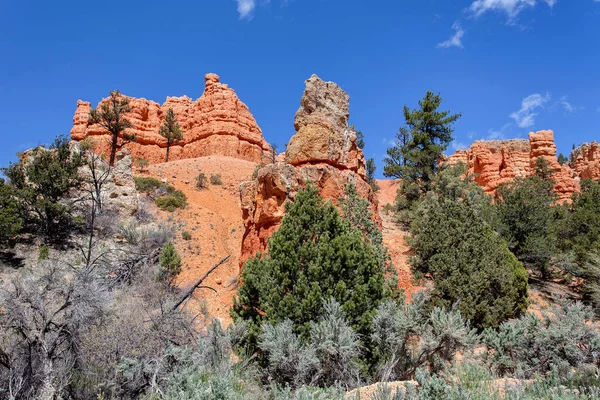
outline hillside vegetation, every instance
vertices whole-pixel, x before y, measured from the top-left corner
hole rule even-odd
[[[265,248],[239,266],[243,231],[237,184],[241,175],[250,179],[256,164],[217,156],[141,167],[134,179],[130,152],[112,152],[108,163],[95,153],[93,142],[72,143],[60,137],[50,146],[31,150],[4,170],[6,180],[0,181],[0,398],[13,399],[534,399],[600,399],[600,333],[597,322],[600,286],[600,183],[588,179],[570,201],[560,205],[554,191],[553,171],[544,158],[538,158],[532,176],[517,178],[499,187],[495,198],[482,191],[463,164],[440,165],[440,157],[452,139],[453,124],[461,115],[440,110],[442,98],[429,91],[415,110],[404,109],[405,122],[395,146],[388,151],[385,173],[398,179],[396,201],[384,210],[386,221],[404,229],[410,249],[381,231],[372,203],[359,195],[356,184],[348,183],[339,197],[325,200],[313,183],[306,181],[284,205],[285,213]],[[545,285],[561,286],[569,296],[555,297],[547,308],[528,313],[532,292]],[[374,162],[369,162],[367,193],[390,188],[373,180]],[[166,135],[180,141],[173,114]],[[408,284],[406,265],[395,266],[393,261],[408,259],[413,280]]]

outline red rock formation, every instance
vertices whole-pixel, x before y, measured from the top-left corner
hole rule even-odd
[[[306,83],[306,88],[295,121],[296,134],[290,140],[282,161],[267,165],[260,169],[255,180],[243,183],[240,187],[241,200],[245,230],[242,242],[241,264],[257,252],[266,250],[267,240],[279,226],[285,212],[284,204],[288,200],[293,200],[298,190],[308,182],[312,182],[319,190],[323,199],[330,199],[335,203],[344,193],[345,186],[350,182],[355,185],[360,196],[372,203],[373,217],[381,224],[378,213],[378,200],[365,180],[365,168],[363,152],[356,146],[356,133],[348,127],[348,95],[333,82],[324,82],[314,74]]]
[[[467,150],[459,151],[448,158],[447,162],[464,162],[469,168],[468,174],[475,174],[475,181],[489,194],[495,194],[497,187],[517,177],[524,177],[533,175],[536,160],[540,157],[544,158],[555,173],[552,177],[556,180],[555,190],[561,201],[570,199],[571,195],[579,190],[579,181],[568,166],[559,164],[556,155],[556,150],[553,131],[547,130],[529,134],[529,140],[519,139],[500,141],[477,141]]]
[[[585,143],[572,151],[570,159],[570,166],[581,179],[591,179],[596,180],[600,179],[600,149],[598,143],[595,141],[591,143]]]
[[[225,84],[220,83],[219,78],[215,73],[205,75],[206,87],[202,96],[195,101],[188,97],[168,97],[162,106],[155,102],[144,99],[130,98],[131,112],[127,116],[134,126],[126,132],[136,134],[137,142],[126,145],[130,150],[134,158],[145,158],[151,163],[164,163],[165,156],[166,140],[158,132],[167,109],[172,107],[183,133],[183,141],[172,146],[170,152],[170,160],[193,158],[211,155],[223,155],[259,163],[268,155],[270,147],[263,138],[261,131],[247,106],[241,102],[234,91]],[[74,125],[70,133],[73,140],[80,141],[88,137],[94,138],[101,153],[108,154],[110,137],[102,127],[88,123],[91,103],[79,100],[73,120]],[[108,100],[104,98],[101,103]]]

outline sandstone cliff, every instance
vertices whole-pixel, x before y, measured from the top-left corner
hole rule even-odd
[[[285,211],[284,205],[287,200],[293,200],[298,190],[308,182],[312,182],[320,191],[320,195],[335,202],[344,192],[345,187],[349,182],[355,185],[359,195],[371,202],[374,217],[380,223],[378,212],[378,201],[365,179],[365,166],[363,153],[356,144],[356,132],[348,127],[349,110],[349,96],[335,83],[323,81],[314,74],[306,83],[306,88],[301,101],[301,105],[295,116],[295,128],[297,132],[291,139],[284,154],[279,157],[281,161],[261,167],[253,181],[243,183],[240,187],[240,191],[245,231],[243,236],[240,265],[258,251],[265,251],[267,244],[267,239],[279,227]]]
[[[595,180],[600,179],[600,149],[598,143],[595,141],[591,143],[585,143],[572,151],[570,158],[570,166],[581,179],[585,179],[589,178]]]
[[[127,116],[134,126],[126,132],[137,135],[137,142],[126,145],[130,150],[134,158],[145,158],[151,163],[164,163],[165,155],[166,141],[158,132],[168,108],[172,108],[183,132],[183,140],[170,148],[170,159],[174,160],[214,155],[228,156],[258,163],[268,154],[270,147],[263,138],[261,130],[246,105],[240,101],[233,89],[222,83],[216,74],[207,74],[205,78],[206,86],[203,95],[195,101],[188,97],[168,97],[163,105],[144,99],[130,98],[131,112]],[[89,116],[92,105],[88,102],[79,100],[73,120],[74,124],[70,134],[73,140],[80,141],[88,137],[94,138],[100,152],[107,154],[110,141],[106,131],[98,125],[90,125]]]
[[[549,167],[555,172],[553,176],[556,182],[555,190],[561,201],[570,199],[573,193],[579,191],[579,177],[566,165],[560,165],[557,158],[553,131],[548,130],[529,133],[529,140],[523,139],[518,139],[499,141],[476,141],[469,149],[457,152],[448,158],[447,162],[464,162],[469,168],[468,174],[475,174],[475,181],[488,193],[493,195],[498,187],[516,177],[522,177],[531,176],[534,172],[533,168],[537,159],[541,156],[549,163]]]

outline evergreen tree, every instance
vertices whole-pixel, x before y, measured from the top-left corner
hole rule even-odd
[[[376,166],[375,161],[373,158],[369,158],[366,162],[366,177],[367,182],[371,187],[374,192],[376,192],[380,189],[376,181],[375,176]]]
[[[397,145],[387,150],[388,157],[384,159],[385,164],[384,175],[419,185],[419,189],[423,192],[430,190],[430,184],[437,169],[439,160],[444,151],[453,139],[452,134],[454,130],[453,123],[460,118],[461,114],[451,115],[450,111],[438,111],[442,101],[441,96],[428,91],[423,99],[419,101],[419,108],[411,111],[408,107],[404,106],[404,115],[406,126],[401,128],[397,136]]]
[[[164,137],[167,141],[166,154],[166,158],[165,162],[169,162],[169,152],[171,145],[183,139],[183,136],[178,122],[172,109],[173,108],[169,108],[167,112],[162,126],[160,127],[159,134]]]
[[[564,252],[574,252],[577,264],[581,265],[587,261],[590,255],[594,252],[600,251],[600,183],[589,179],[584,179],[581,183],[581,192],[574,194],[572,203],[566,207],[565,217],[557,222],[557,231],[560,250]]]
[[[11,239],[18,234],[21,228],[22,221],[19,213],[18,204],[15,197],[15,194],[10,186],[6,184],[3,179],[0,179],[0,246],[5,245]]]
[[[568,163],[570,159],[563,154],[561,152],[558,156],[558,161],[560,165],[564,165]]]
[[[543,181],[548,183],[547,190],[552,191],[555,183],[553,176],[555,173],[555,171],[550,169],[548,161],[543,157],[538,157],[535,162],[533,168],[535,176],[539,177]]]
[[[159,260],[160,268],[158,276],[158,280],[171,280],[178,275],[181,271],[181,259],[176,249],[172,242],[168,242],[163,247],[159,256]]]
[[[71,150],[69,138],[60,135],[48,149],[42,147],[32,150],[26,157],[4,169],[5,174],[8,178],[18,200],[23,220],[36,228],[44,234],[55,239],[59,238],[61,233],[66,233],[66,228],[69,227],[72,208],[69,204],[63,201],[69,192],[80,187],[84,180],[79,173],[79,168],[85,163],[81,152]]]
[[[311,322],[317,321],[324,311],[323,305],[325,300],[332,298],[339,303],[350,324],[358,333],[367,336],[373,316],[379,303],[389,297],[390,292],[386,285],[383,268],[374,248],[360,231],[351,228],[350,224],[342,218],[336,208],[329,202],[324,202],[319,196],[316,188],[310,184],[306,189],[300,190],[293,201],[286,204],[286,214],[279,229],[274,233],[270,241],[267,254],[258,254],[246,262],[241,273],[241,283],[231,313],[236,322],[244,320],[249,323],[249,345],[253,351],[263,321],[277,323],[287,319],[292,321],[294,331],[304,340],[309,339]]]
[[[364,149],[365,144],[364,139],[364,134],[360,131],[356,129],[354,124],[353,124],[351,125],[350,125],[349,129],[355,131],[356,133],[357,138],[355,143],[360,149]]]
[[[553,190],[554,183],[542,169],[535,175],[525,178],[518,177],[498,189],[498,199],[496,203],[497,221],[496,229],[506,241],[509,247],[519,260],[540,270],[543,276],[547,277],[549,264],[556,250],[556,241],[552,231],[554,220],[554,210],[552,206],[556,202],[557,198]]]
[[[110,92],[109,98],[107,102],[102,103],[98,109],[90,111],[90,117],[91,123],[98,124],[108,131],[111,136],[111,150],[109,164],[112,168],[114,166],[116,151],[128,143],[136,140],[135,135],[125,133],[125,130],[133,126],[131,122],[124,117],[126,113],[131,112],[131,108],[127,97],[122,96],[118,89]]]
[[[477,328],[494,327],[506,319],[516,317],[525,312],[527,305],[527,274],[522,265],[510,251],[504,241],[486,221],[486,202],[479,191],[469,189],[469,183],[456,185],[457,180],[445,177],[442,184],[436,183],[436,191],[428,194],[419,205],[412,226],[413,237],[410,243],[416,255],[410,261],[416,278],[431,277],[434,283],[434,288],[431,294],[431,306],[447,308],[454,306]],[[449,174],[457,172],[450,170]]]

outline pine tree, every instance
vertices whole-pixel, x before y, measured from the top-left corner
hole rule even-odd
[[[428,91],[423,99],[419,101],[419,108],[411,111],[406,105],[403,109],[406,126],[401,128],[397,136],[397,145],[387,150],[388,156],[385,160],[384,176],[400,179],[409,183],[418,184],[421,192],[429,191],[432,179],[437,170],[439,160],[444,151],[453,139],[452,134],[454,130],[453,123],[460,118],[461,114],[451,115],[450,111],[438,111],[442,101],[441,96]]]
[[[166,154],[166,158],[165,162],[169,162],[169,152],[171,145],[183,139],[183,136],[178,122],[172,109],[173,108],[169,108],[167,112],[162,126],[160,127],[159,134],[164,137],[167,141]]]
[[[349,129],[352,130],[356,133],[356,144],[360,149],[364,149],[365,143],[364,138],[364,134],[360,131],[356,129],[354,124],[350,125]]]
[[[181,272],[181,259],[176,249],[172,242],[167,242],[164,246],[161,251],[159,258],[160,270],[159,269],[158,280],[166,280],[170,281]]]
[[[98,109],[90,111],[90,117],[91,123],[100,125],[110,133],[111,137],[111,150],[109,164],[112,168],[114,166],[116,151],[128,143],[136,140],[135,135],[125,133],[125,130],[133,127],[132,123],[124,117],[126,113],[131,112],[131,108],[129,103],[129,99],[121,95],[118,90],[110,91],[110,96],[107,102],[102,103]]]
[[[22,223],[15,195],[11,187],[6,184],[3,179],[0,179],[0,245],[6,244],[14,236],[19,233]]]
[[[527,309],[527,271],[510,251],[504,241],[484,219],[486,207],[484,198],[480,197],[477,190],[472,190],[470,181],[456,187],[457,180],[445,177],[439,184],[436,180],[436,190],[427,194],[419,205],[411,230],[413,237],[410,243],[416,255],[410,260],[416,278],[431,277],[434,283],[434,288],[431,294],[431,306],[445,308],[456,306],[463,316],[476,328],[495,327],[506,319],[517,317]],[[453,174],[457,172],[451,169],[447,173]]]
[[[23,220],[36,228],[44,234],[53,239],[59,239],[61,235],[67,233],[67,229],[70,225],[72,208],[69,202],[64,201],[65,197],[74,189],[79,189],[85,180],[79,173],[79,168],[85,163],[81,152],[71,150],[69,137],[58,136],[48,150],[42,147],[31,150],[26,159],[22,159],[3,170],[18,201]]]
[[[267,254],[259,254],[245,263],[241,275],[241,283],[231,313],[235,321],[246,320],[250,327],[249,345],[253,351],[263,321],[278,323],[286,319],[292,320],[294,332],[307,341],[310,335],[310,323],[318,320],[324,311],[323,302],[331,297],[340,304],[351,326],[360,334],[364,335],[368,333],[372,318],[379,303],[391,295],[385,281],[384,269],[373,247],[360,231],[351,228],[350,224],[342,218],[336,208],[329,202],[324,202],[319,196],[316,188],[310,184],[306,189],[300,190],[293,202],[286,203],[286,214],[278,231],[274,233],[270,241]]]
[[[366,162],[366,180],[367,182],[371,187],[374,192],[376,192],[380,189],[376,181],[375,176],[376,166],[375,161],[373,158],[369,158]]]
[[[536,268],[547,278],[549,264],[556,251],[556,239],[552,232],[554,213],[552,205],[556,202],[557,198],[553,190],[554,182],[541,163],[535,175],[525,178],[518,177],[498,189],[498,198],[495,208],[497,215],[497,224],[496,229],[507,242],[511,251],[516,255],[519,260]]]

